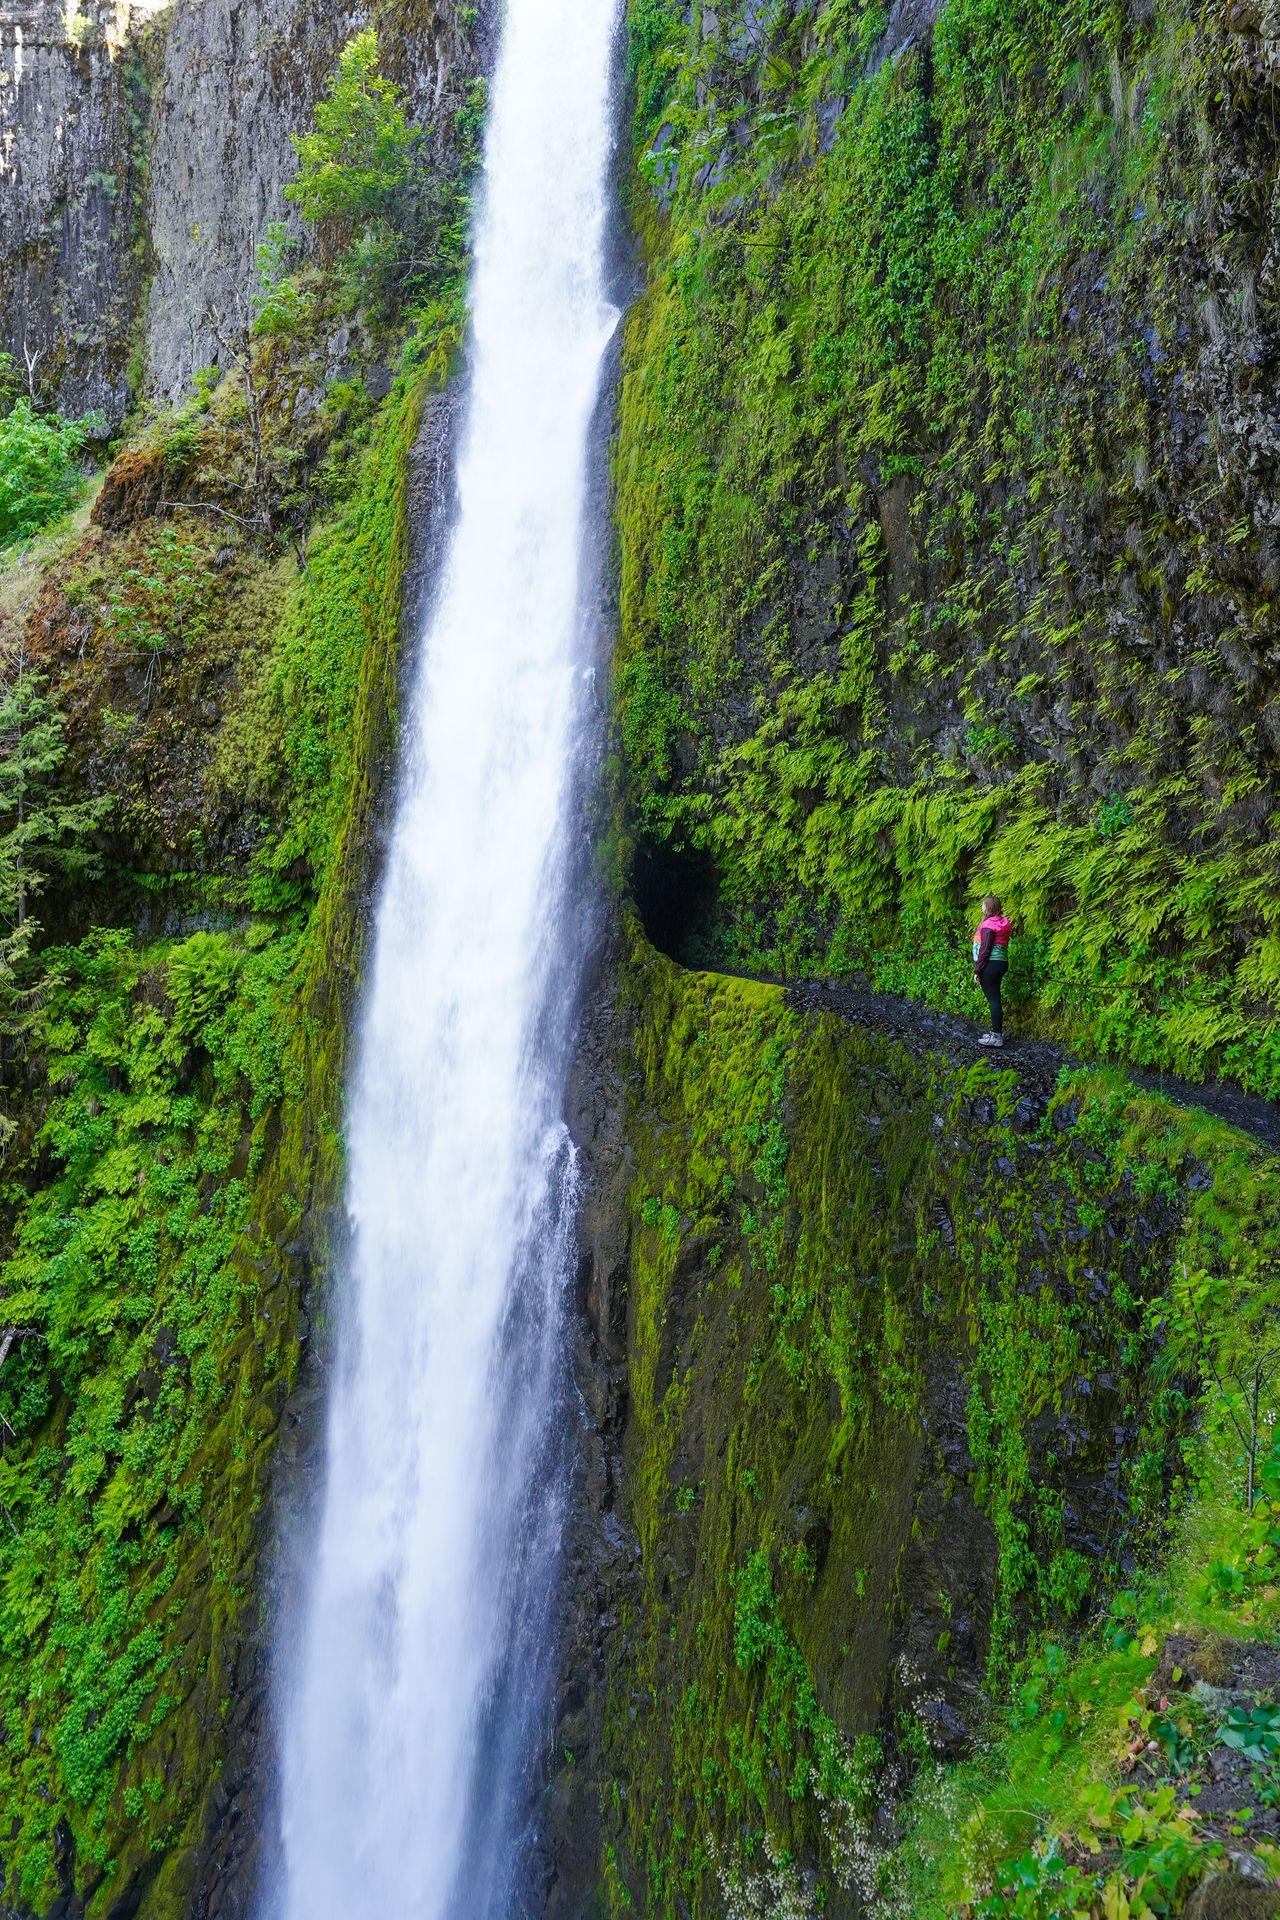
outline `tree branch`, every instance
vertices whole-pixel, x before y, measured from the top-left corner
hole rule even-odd
[[[34,1327],[23,1327],[12,1325],[0,1329],[0,1367],[2,1367],[16,1341],[40,1337],[40,1330]]]
[[[210,502],[193,502],[182,500],[174,500],[166,503],[171,509],[195,512],[207,512],[252,529],[261,529],[264,523],[264,516],[247,516],[238,514]]]

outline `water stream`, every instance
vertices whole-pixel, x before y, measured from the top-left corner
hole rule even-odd
[[[469,398],[459,451],[458,504],[405,712],[396,820],[377,912],[348,1113],[350,1256],[339,1286],[322,1508],[283,1706],[283,1920],[502,1920],[523,1912],[531,1795],[545,1726],[562,1481],[564,1306],[573,1195],[573,1156],[561,1118],[567,1038],[578,974],[572,905],[576,787],[593,647],[582,587],[590,425],[615,316],[604,289],[612,0],[506,0],[475,237]]]

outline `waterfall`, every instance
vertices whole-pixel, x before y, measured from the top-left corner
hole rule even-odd
[[[521,1911],[530,1775],[536,1773],[550,1680],[552,1594],[564,1491],[557,1461],[574,1157],[561,1118],[567,1037],[578,973],[572,917],[575,781],[593,653],[582,588],[589,435],[608,338],[616,322],[603,282],[610,133],[611,0],[506,0],[475,237],[469,397],[459,450],[457,507],[406,707],[395,822],[377,913],[347,1113],[350,1254],[339,1280],[322,1507],[308,1569],[300,1642],[282,1698],[282,1892],[273,1909],[293,1920],[505,1920]]]

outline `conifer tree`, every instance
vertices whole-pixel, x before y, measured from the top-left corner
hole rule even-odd
[[[327,92],[316,107],[313,130],[293,139],[299,167],[296,179],[286,187],[286,195],[309,221],[332,219],[358,221],[383,212],[409,177],[415,154],[415,136],[406,119],[401,91],[380,73],[377,37],[372,28],[355,35],[344,48]]]

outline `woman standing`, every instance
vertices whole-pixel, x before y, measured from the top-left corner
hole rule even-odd
[[[999,900],[992,894],[983,899],[983,918],[975,933],[973,943],[974,978],[985,994],[990,1011],[991,1025],[989,1031],[980,1036],[979,1045],[991,1047],[1003,1047],[1003,1032],[1002,984],[1007,971],[1011,921],[1002,914]]]

